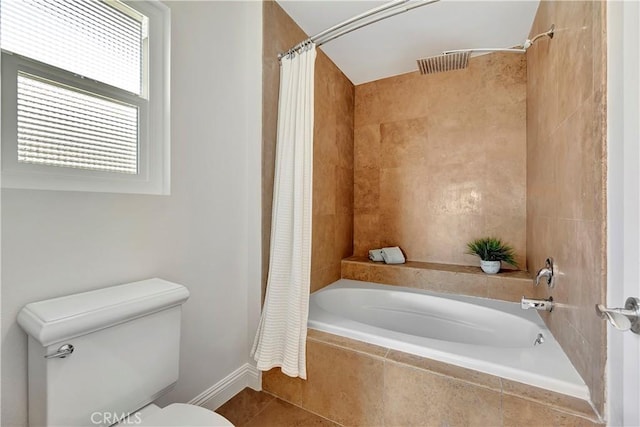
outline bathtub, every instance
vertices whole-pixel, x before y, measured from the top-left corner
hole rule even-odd
[[[308,327],[314,329],[471,369],[582,399],[589,400],[588,388],[535,310],[522,310],[519,304],[482,298],[438,293],[423,290],[344,279],[340,280],[312,294],[310,298]],[[544,343],[533,345],[540,333]]]

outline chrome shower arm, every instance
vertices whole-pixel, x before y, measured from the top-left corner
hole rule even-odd
[[[525,53],[529,47],[539,39],[546,36],[553,38],[555,27],[556,26],[552,24],[549,30],[543,33],[538,34],[531,39],[527,39],[523,44],[518,47],[506,48],[477,48],[461,49],[444,51],[443,54],[445,55],[454,53],[469,52],[504,52],[521,53]]]
[[[470,48],[468,49],[461,49],[444,51],[443,54],[447,55],[448,54],[456,53],[471,52],[505,52],[522,53],[526,52],[526,49],[522,48]]]

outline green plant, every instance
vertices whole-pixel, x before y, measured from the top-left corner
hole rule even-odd
[[[501,241],[500,239],[492,237],[487,237],[474,240],[467,244],[468,254],[479,256],[481,260],[488,261],[502,261],[515,267],[518,267],[517,263],[514,258],[515,254],[513,248]]]

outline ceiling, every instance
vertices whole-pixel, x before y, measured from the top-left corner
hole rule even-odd
[[[362,28],[325,44],[321,48],[355,85],[417,70],[416,60],[422,58],[440,54],[445,50],[469,48],[483,48],[510,47],[521,44],[528,37],[538,5],[539,0],[501,1],[472,0],[468,1],[442,0],[435,3],[421,7]],[[387,1],[319,0],[277,0],[280,5],[307,34],[311,36],[347,19],[385,3]]]

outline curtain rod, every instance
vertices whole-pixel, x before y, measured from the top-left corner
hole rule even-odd
[[[301,49],[306,45],[313,42],[318,47],[328,42],[361,28],[419,7],[437,2],[440,0],[419,0],[415,1],[409,0],[395,0],[372,9],[348,19],[304,40],[285,52],[277,54],[279,60],[283,57]],[[381,15],[375,16],[383,12],[389,12]],[[367,21],[358,24],[362,19]],[[370,20],[365,20],[370,17],[374,18]]]

